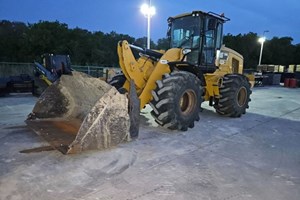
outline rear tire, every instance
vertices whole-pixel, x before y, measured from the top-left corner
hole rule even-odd
[[[150,103],[153,110],[151,113],[157,123],[163,126],[172,130],[180,130],[185,131],[189,128],[194,128],[194,122],[199,120],[199,116],[200,108],[202,101],[203,88],[200,80],[193,74],[188,72],[182,71],[174,71],[169,74],[165,74],[162,80],[156,81],[157,88],[152,92],[153,99]]]
[[[241,117],[241,115],[246,113],[246,109],[250,107],[249,106],[248,104],[251,100],[249,95],[253,92],[250,90],[251,86],[248,80],[245,76],[238,74],[228,74],[224,76],[223,80],[223,84],[220,88],[220,93],[221,97],[219,100],[218,104],[214,105],[214,109],[215,108],[217,113],[221,115],[232,117]]]

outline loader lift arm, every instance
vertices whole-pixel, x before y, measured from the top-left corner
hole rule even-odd
[[[168,63],[171,62],[177,61],[182,59],[184,55],[182,49],[176,48],[170,49],[162,55],[158,52],[149,49],[145,50],[139,47],[130,44],[125,40],[119,42],[118,49],[119,63],[124,75],[127,78],[123,86],[128,92],[129,88],[129,84],[130,80],[134,80],[138,96],[141,102],[140,106],[141,110],[145,105],[151,101],[152,97],[152,92],[156,87],[156,81],[161,80],[164,74],[169,74],[171,71]],[[141,52],[140,58],[136,59],[132,51],[132,48],[137,50]]]
[[[150,58],[151,59],[155,61],[158,61],[163,55],[163,53],[160,53],[160,52],[149,49],[144,49],[138,46],[131,44],[128,45],[131,47],[131,48],[136,50],[143,55]]]

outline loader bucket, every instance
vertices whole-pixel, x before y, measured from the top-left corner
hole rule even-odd
[[[52,85],[47,88],[38,100],[28,118],[25,122],[31,129],[46,140],[54,148],[65,154],[78,153],[85,150],[98,149],[105,149],[123,142],[130,140],[130,136],[137,136],[138,132],[138,117],[139,113],[135,110],[139,109],[139,101],[134,86],[132,86],[129,95],[121,94],[113,87],[101,80],[79,72],[73,72],[73,75],[64,75]],[[133,81],[130,85],[134,85]]]

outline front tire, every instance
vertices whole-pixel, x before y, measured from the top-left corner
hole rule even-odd
[[[250,91],[251,86],[248,80],[245,76],[238,74],[228,74],[223,77],[223,83],[221,87],[220,88],[220,94],[221,98],[219,100],[218,104],[214,105],[216,112],[220,114],[221,115],[232,117],[241,117],[241,115],[246,113],[246,109],[250,107],[248,105],[251,100],[250,98],[251,90]]]
[[[163,126],[172,130],[180,130],[185,131],[189,128],[194,128],[194,122],[199,120],[199,114],[200,108],[202,101],[203,88],[200,80],[193,74],[188,72],[182,71],[174,71],[169,74],[165,74],[162,80],[156,81],[157,88],[152,92],[153,99],[150,103],[153,110],[151,113],[157,123]]]

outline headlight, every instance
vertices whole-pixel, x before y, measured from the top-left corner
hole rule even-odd
[[[221,51],[219,56],[221,56],[219,58],[223,60],[227,60],[229,55],[229,53],[227,52],[223,52]]]

